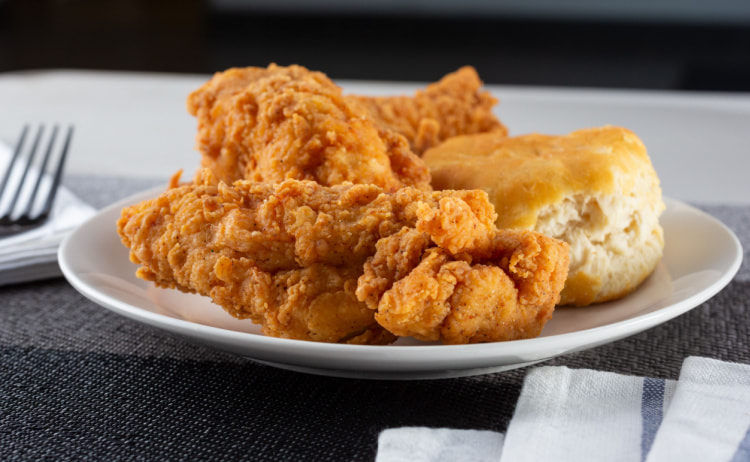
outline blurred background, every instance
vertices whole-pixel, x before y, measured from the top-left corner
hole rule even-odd
[[[432,81],[467,63],[475,66],[486,83],[499,84],[685,90],[733,92],[750,90],[750,1],[744,0],[497,0],[0,0],[0,72],[41,69],[84,69],[208,73],[235,66],[297,63],[326,73],[334,79]]]

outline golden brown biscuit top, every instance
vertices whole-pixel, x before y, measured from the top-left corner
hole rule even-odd
[[[653,174],[653,169],[644,145],[634,133],[624,128],[606,126],[579,130],[564,136],[535,134],[507,137],[492,133],[455,137],[426,152],[423,157],[432,174],[432,184],[435,189],[485,189],[495,204],[499,227],[529,228],[534,226],[539,208],[557,202],[566,196],[579,193],[628,194],[640,174]]]

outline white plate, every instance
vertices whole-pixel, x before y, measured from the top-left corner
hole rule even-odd
[[[724,225],[707,214],[677,201],[666,199],[667,209],[662,217],[666,243],[664,258],[656,270],[637,291],[618,301],[585,308],[558,308],[539,338],[498,343],[459,345],[424,344],[410,339],[402,339],[390,346],[373,346],[330,344],[266,337],[251,321],[234,319],[205,297],[155,288],[152,284],[134,277],[136,266],[128,260],[128,251],[121,243],[116,233],[116,222],[122,207],[154,196],[160,191],[151,189],[106,208],[81,226],[64,241],[59,252],[59,262],[64,275],[77,290],[97,304],[135,320],[223,350],[247,356],[257,361],[292,370],[335,376],[386,379],[416,379],[457,377],[509,370],[618,340],[658,325],[684,313],[713,296],[731,281],[741,264],[742,250],[737,237]]]

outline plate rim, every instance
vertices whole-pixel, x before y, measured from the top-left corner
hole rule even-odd
[[[154,196],[165,190],[167,186],[158,186],[141,191],[119,200],[103,208],[79,226],[64,239],[58,251],[58,261],[63,275],[76,290],[96,304],[117,314],[145,324],[268,364],[327,375],[380,378],[430,378],[432,371],[439,377],[466,375],[458,373],[446,375],[446,362],[455,362],[438,353],[465,354],[474,358],[458,370],[471,371],[471,375],[514,363],[492,363],[492,359],[521,355],[518,368],[531,361],[537,362],[619,340],[636,334],[670,320],[700,305],[725,288],[732,280],[741,266],[743,255],[741,243],[732,230],[722,222],[704,211],[675,199],[663,197],[668,209],[682,207],[719,227],[726,235],[733,250],[732,261],[716,281],[685,298],[654,311],[595,327],[542,337],[501,342],[459,345],[360,345],[338,344],[279,338],[207,325],[158,313],[120,300],[85,282],[80,276],[69,253],[79,235],[90,228],[94,223],[116,213],[113,223],[123,207]],[[338,368],[333,369],[309,366],[310,359],[333,354]],[[270,353],[292,355],[286,363],[268,360],[265,356]],[[357,367],[346,367],[342,362],[351,353],[358,355]],[[384,357],[392,356],[395,351],[400,360],[384,366]],[[248,352],[239,352],[225,344],[233,344]],[[539,354],[551,350],[555,352],[540,358]],[[212,337],[214,341],[206,341],[205,336]]]

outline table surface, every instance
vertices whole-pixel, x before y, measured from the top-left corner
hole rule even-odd
[[[126,459],[372,460],[379,430],[404,425],[505,430],[512,415],[526,369],[473,377],[420,381],[376,381],[314,376],[277,369],[175,338],[114,314],[85,299],[61,278],[0,288],[0,449],[0,459]],[[179,167],[192,172],[199,162],[194,146],[195,121],[184,111],[185,96],[208,76],[102,72],[52,71],[0,74],[0,138],[13,141],[24,122],[73,123],[77,129],[65,184],[96,208],[166,180]],[[739,237],[745,250],[750,247],[750,188],[744,178],[749,166],[750,95],[703,94],[655,91],[623,91],[491,86],[491,90],[502,100],[497,112],[515,134],[529,132],[562,133],[586,126],[613,124],[628,126],[644,139],[662,181],[665,195],[694,204],[726,223]],[[590,368],[637,375],[676,378],[685,356],[696,355],[750,363],[750,272],[746,258],[735,279],[715,297],[679,318],[625,340],[551,360],[547,364]],[[347,91],[361,93],[409,93],[419,84],[349,81],[341,83]]]

